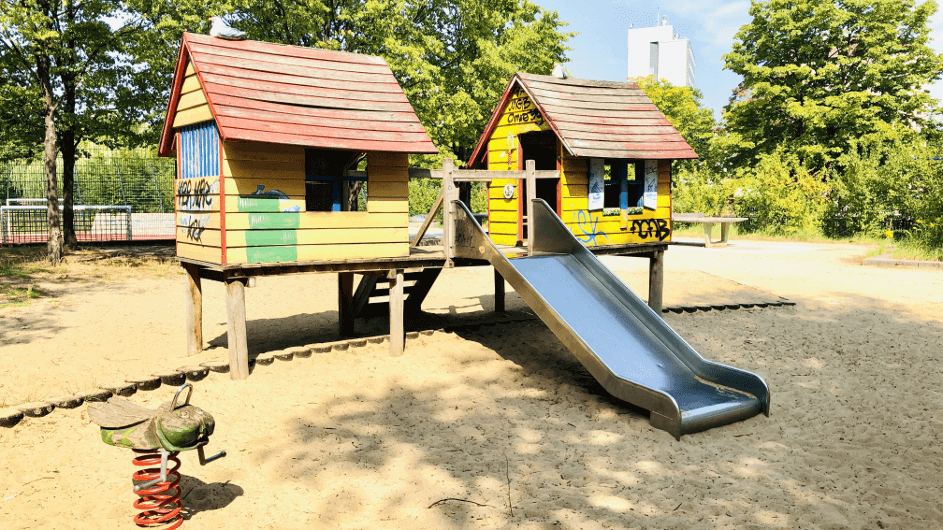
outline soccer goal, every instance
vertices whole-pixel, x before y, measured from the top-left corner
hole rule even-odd
[[[74,224],[76,236],[80,242],[103,241],[130,241],[132,237],[132,225],[131,206],[113,205],[75,205],[73,209],[75,214]],[[20,199],[7,199],[6,205],[0,207],[0,243],[39,243],[47,241],[48,235],[46,199]],[[60,214],[64,208],[60,205]]]

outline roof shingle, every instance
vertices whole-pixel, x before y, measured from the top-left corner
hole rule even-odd
[[[572,156],[626,159],[690,159],[699,157],[636,83],[569,79],[517,72],[512,78],[470,161],[471,164],[480,156],[509,95],[517,84],[522,87]]]
[[[381,57],[253,41],[229,41],[208,36],[185,33],[183,39],[160,147],[160,155],[171,155],[173,114],[187,62],[192,63],[220,132],[221,139],[254,141],[350,150],[419,153],[434,153],[438,152],[385,61]]]

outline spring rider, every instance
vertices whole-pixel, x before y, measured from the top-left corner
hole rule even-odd
[[[203,450],[216,425],[212,415],[188,403],[192,394],[192,384],[186,383],[179,388],[171,401],[160,405],[156,410],[144,407],[114,396],[103,402],[90,404],[88,408],[90,419],[101,427],[101,439],[109,445],[132,449],[136,455],[132,463],[139,468],[132,476],[135,492],[140,498],[134,502],[135,509],[141,512],[133,518],[136,525],[144,527],[158,527],[168,530],[179,528],[182,523],[180,495],[179,452],[196,449],[201,466],[225,456],[225,451],[207,458]],[[178,399],[184,390],[188,391],[184,403],[178,406]]]

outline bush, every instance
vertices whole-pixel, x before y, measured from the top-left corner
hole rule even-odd
[[[745,231],[760,231],[780,235],[791,235],[815,233],[819,231],[825,209],[828,190],[827,176],[813,171],[803,166],[796,155],[778,151],[760,157],[755,167],[737,171],[737,177],[727,184],[733,189],[732,199],[736,215],[751,219],[739,227]]]
[[[689,213],[700,212],[709,216],[713,216],[732,212],[730,204],[730,193],[728,181],[721,175],[708,171],[696,166],[692,167],[675,164],[677,175],[673,180],[673,194],[672,199],[674,211]]]

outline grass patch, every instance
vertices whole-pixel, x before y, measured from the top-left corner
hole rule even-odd
[[[45,257],[44,248],[36,247],[14,247],[0,249],[0,307],[21,306],[27,305],[31,300],[41,298],[47,294],[42,289],[34,284],[35,276],[50,272],[44,261]]]
[[[129,279],[170,277],[183,274],[182,269],[173,261],[174,251],[173,245],[156,245],[83,247],[65,256],[62,265],[51,267],[46,260],[46,249],[44,245],[26,245],[0,248],[0,308],[25,306],[35,299],[54,297],[59,285],[76,282],[100,282]]]
[[[900,259],[926,261],[943,261],[943,249],[937,248],[930,248],[917,239],[906,238],[896,244],[898,245],[892,250],[891,255],[893,258]]]

